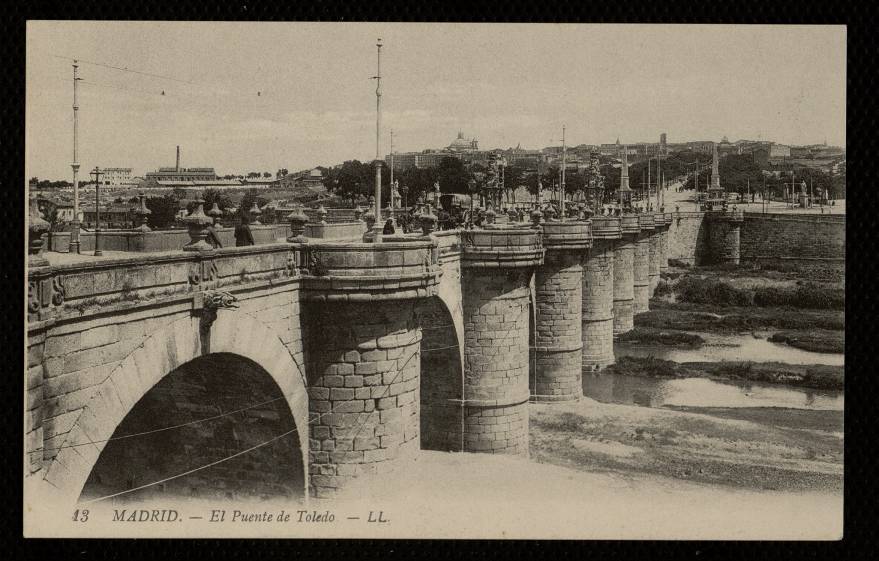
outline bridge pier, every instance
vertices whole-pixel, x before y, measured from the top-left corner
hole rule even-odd
[[[638,216],[634,214],[628,214],[621,217],[621,237],[614,250],[613,331],[615,335],[625,333],[633,329],[634,304],[634,270],[635,248],[637,237],[640,231]]]
[[[660,274],[661,244],[661,231],[664,226],[664,215],[660,213],[650,213],[647,218],[653,219],[654,229],[649,238],[649,256],[648,267],[649,289],[648,294],[651,299],[659,282]]]
[[[548,222],[543,225],[543,244],[546,250],[544,265],[536,271],[535,285],[536,325],[534,340],[535,366],[530,384],[532,401],[566,401],[579,399],[582,395],[582,297],[583,265],[591,245],[591,223],[587,221],[577,222]]]
[[[583,342],[582,365],[584,369],[597,370],[614,363],[613,341],[614,259],[614,250],[617,240],[621,238],[620,217],[592,217],[593,245],[585,264],[582,288],[582,338]]]
[[[407,457],[419,449],[419,387],[421,331],[414,314],[415,300],[406,300],[387,304],[349,304],[340,302],[309,305],[306,312],[309,319],[308,350],[309,379],[310,483],[314,496],[320,498],[331,496],[351,478],[361,475],[379,473],[391,467],[391,459]]]
[[[306,250],[309,275],[304,277],[304,298],[308,303],[302,317],[308,319],[305,336],[309,399],[309,466],[311,495],[319,498],[332,498],[357,476],[389,472],[401,460],[419,449],[420,439],[419,396],[420,386],[421,330],[416,313],[417,302],[435,294],[439,275],[433,241],[414,241],[398,243],[343,244],[311,247]]]
[[[528,228],[498,228],[462,232],[463,244],[463,310],[465,330],[464,341],[464,379],[462,400],[462,443],[464,451],[510,454],[528,456],[529,351],[530,283],[534,268],[544,260],[539,231]]]
[[[633,306],[635,315],[648,311],[650,294],[649,274],[650,252],[650,238],[654,229],[654,224],[651,216],[646,214],[638,214],[640,232],[636,238],[633,265],[633,285],[634,299]]]
[[[673,220],[673,214],[668,212],[663,213],[664,221],[663,219],[664,226],[661,231],[660,244],[660,262],[659,266],[660,270],[660,280],[663,273],[667,273],[668,269],[669,251],[669,229]]]
[[[740,246],[741,226],[744,220],[742,210],[732,210],[725,212],[718,212],[708,213],[709,223],[709,252],[713,263],[740,265]]]

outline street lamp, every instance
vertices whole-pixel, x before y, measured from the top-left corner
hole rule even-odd
[[[99,198],[100,176],[105,173],[100,171],[99,167],[96,166],[94,170],[89,174],[95,177],[95,243],[94,256],[102,256],[102,251],[100,245],[100,232],[99,209]]]

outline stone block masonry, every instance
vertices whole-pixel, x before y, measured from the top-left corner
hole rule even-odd
[[[313,497],[330,499],[353,477],[390,471],[393,461],[419,449],[419,385],[421,330],[416,319],[414,299],[378,304],[310,303],[304,311],[311,334],[308,339],[307,358],[309,383],[310,487]]]
[[[564,401],[580,399],[582,392],[581,369],[582,359],[582,297],[583,265],[592,243],[590,222],[552,222],[544,224],[544,244],[546,251],[544,265],[538,269],[535,278],[536,322],[534,333],[534,367],[529,385],[532,401]]]
[[[640,228],[637,215],[624,215],[621,220],[622,237],[616,245],[614,252],[614,297],[613,308],[614,324],[613,331],[615,335],[627,332],[633,329],[634,300],[634,262],[636,241]]]
[[[664,226],[661,231],[660,244],[660,262],[659,266],[660,270],[660,279],[663,273],[667,273],[668,269],[669,249],[669,228],[673,220],[673,214],[667,212],[663,214]]]
[[[650,294],[649,286],[650,248],[650,240],[654,227],[653,221],[649,215],[641,214],[639,218],[640,233],[636,236],[633,258],[633,291],[634,295],[633,306],[634,315],[648,311]]]
[[[447,308],[437,296],[426,300],[418,306],[419,322],[422,327],[421,392],[421,441],[422,449],[446,451],[462,451],[462,418],[461,403],[463,379],[458,343],[452,316]]]
[[[662,214],[652,214],[647,217],[652,217],[654,224],[654,229],[648,238],[649,242],[648,249],[648,283],[649,287],[648,294],[651,299],[658,284],[660,272],[661,244],[661,231],[664,227],[664,218]]]
[[[732,210],[727,212],[715,212],[709,213],[709,247],[710,263],[733,264],[737,266],[740,262],[740,235],[743,216],[741,211]]]
[[[464,369],[463,401],[463,446],[465,451],[496,453],[528,456],[529,347],[530,283],[535,267],[543,262],[543,253],[539,231],[528,228],[499,228],[465,232],[463,262]]]
[[[704,212],[677,212],[672,213],[673,218],[668,229],[668,258],[673,259],[691,265],[696,265],[702,263],[708,244],[707,223]]]
[[[614,262],[615,257],[614,248],[621,235],[620,218],[604,217],[592,218],[593,226],[593,245],[585,265],[582,288],[583,354],[582,365],[584,369],[596,370],[614,363],[613,340]]]
[[[463,308],[465,325],[464,358],[465,370],[463,396],[465,402],[464,439],[464,450],[528,455],[527,404],[529,397],[528,379],[529,367],[529,310],[530,296],[529,281],[530,271],[496,271],[465,269],[464,277],[465,287]]]
[[[744,213],[740,236],[740,258],[742,263],[759,263],[776,260],[816,263],[837,263],[843,266],[845,257],[845,216],[840,215],[774,214]]]

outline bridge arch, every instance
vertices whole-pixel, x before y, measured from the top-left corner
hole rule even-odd
[[[275,332],[251,315],[232,310],[221,310],[205,335],[200,334],[200,321],[198,317],[182,318],[152,333],[114,369],[106,379],[99,385],[74,424],[59,452],[46,471],[45,479],[73,502],[77,500],[108,441],[121,423],[148,392],[178,368],[200,358],[221,354],[233,355],[252,362],[269,376],[288,405],[295,424],[302,464],[303,486],[308,480],[308,400],[303,371]],[[94,443],[88,446],[70,446],[74,443]]]
[[[421,444],[423,449],[450,451],[461,450],[461,401],[463,393],[463,341],[462,314],[460,308],[452,308],[448,299],[436,296],[419,303],[418,310],[422,330],[421,353],[421,373],[420,412]]]

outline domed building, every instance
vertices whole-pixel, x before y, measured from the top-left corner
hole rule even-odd
[[[473,152],[478,151],[478,143],[477,139],[465,139],[462,132],[459,131],[457,137],[446,149],[448,152],[458,153]]]

